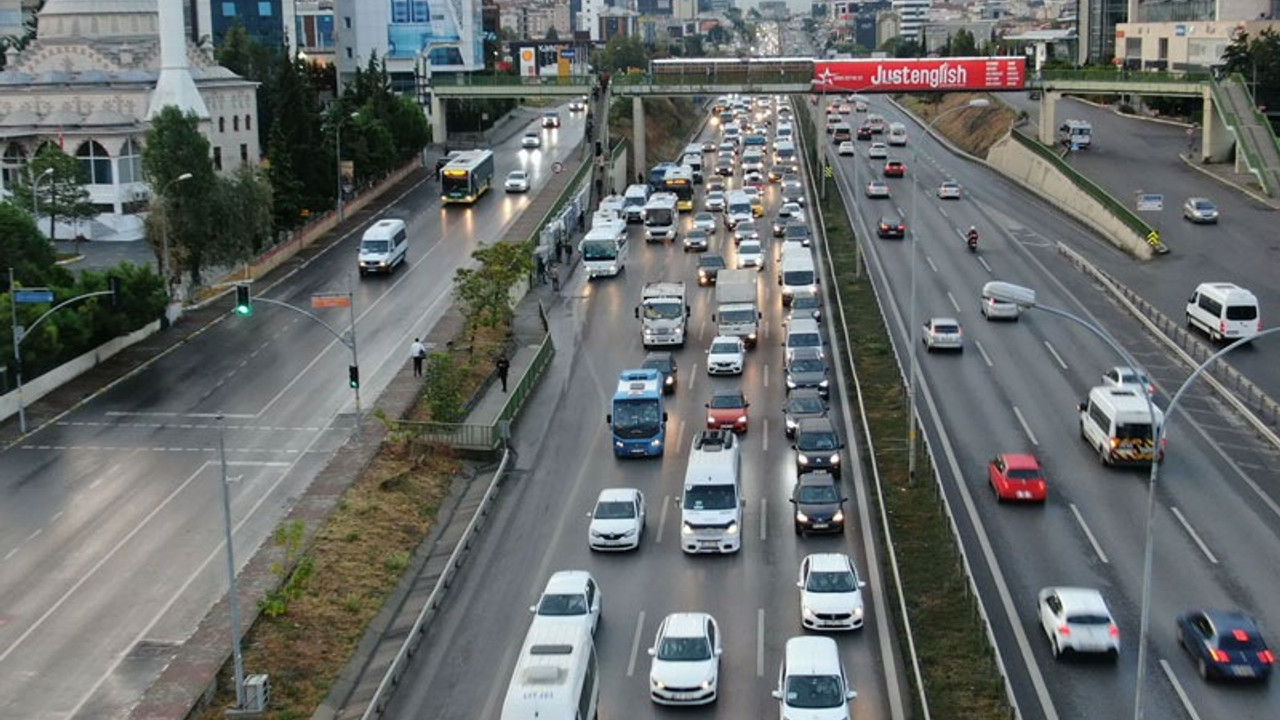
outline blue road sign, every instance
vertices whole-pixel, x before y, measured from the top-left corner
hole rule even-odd
[[[30,288],[28,289],[18,289],[14,291],[13,295],[15,303],[26,304],[53,303],[54,295],[52,291],[46,288]]]

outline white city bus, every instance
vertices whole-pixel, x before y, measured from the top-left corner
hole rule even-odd
[[[529,629],[506,694],[500,720],[595,720],[598,711],[599,681],[597,661],[590,623],[567,623],[558,618],[536,618]]]

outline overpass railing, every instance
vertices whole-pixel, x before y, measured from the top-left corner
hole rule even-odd
[[[724,84],[766,86],[777,85],[812,84],[814,77],[812,71],[772,71],[764,70],[756,72],[722,70],[717,72],[659,73],[642,73],[615,75],[610,78],[610,84],[628,86],[665,85]]]
[[[431,83],[433,87],[446,86],[493,87],[537,87],[560,86],[566,87],[585,86],[593,86],[598,82],[595,75],[538,76],[532,77],[504,74],[464,73],[448,73],[434,72],[431,77]]]
[[[1142,82],[1159,83],[1195,83],[1213,81],[1212,73],[1207,71],[1143,71],[1114,68],[1089,68],[1087,69],[1045,69],[1040,72],[1039,77],[1040,82],[1055,80],[1068,81],[1094,81],[1124,83],[1138,83]]]

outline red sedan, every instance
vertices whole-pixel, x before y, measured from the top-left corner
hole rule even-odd
[[[884,167],[884,177],[905,177],[906,167],[904,162],[896,160],[889,160]]]
[[[710,401],[706,404],[707,412],[707,429],[730,429],[737,433],[745,433],[748,428],[748,412],[749,404],[740,390],[719,390],[712,394]]]
[[[1034,502],[1045,502],[1047,495],[1047,485],[1041,468],[1035,456],[1030,454],[1001,454],[992,459],[988,466],[989,481],[998,502],[1008,500]]]

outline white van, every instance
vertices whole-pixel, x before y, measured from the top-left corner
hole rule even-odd
[[[905,125],[899,122],[894,122],[889,125],[888,140],[888,145],[903,146],[907,144],[907,131]]]
[[[825,720],[845,720],[849,718],[848,702],[858,696],[847,678],[836,641],[830,637],[798,636],[789,639],[786,643],[777,686],[771,695],[780,702],[780,716],[784,718],[821,718]]]
[[[644,208],[650,193],[649,184],[639,183],[630,185],[624,191],[623,217],[626,222],[630,223],[643,222],[644,218]]]
[[[1202,328],[1213,341],[1233,341],[1244,338],[1251,338],[1262,329],[1257,299],[1253,293],[1232,283],[1211,282],[1198,285],[1186,306],[1186,322],[1188,326]]]
[[[785,164],[789,165],[795,162],[796,158],[796,148],[794,143],[788,140],[776,142],[775,149],[775,162],[779,164]]]
[[[779,273],[778,283],[782,288],[782,301],[784,305],[789,305],[794,294],[801,290],[813,292],[817,291],[818,280],[812,257],[795,253],[784,256]]]
[[[534,720],[553,717],[575,718],[595,718],[598,710],[599,688],[598,663],[591,631],[587,625],[555,622],[539,622],[535,620],[527,633],[502,706],[500,720]]]
[[[1131,386],[1123,387],[1099,386],[1091,389],[1087,401],[1078,405],[1081,436],[1088,445],[1095,449],[1102,465],[1148,464],[1152,461],[1153,431],[1151,419],[1154,410],[1157,431],[1163,424],[1163,412],[1153,402],[1149,407],[1147,393],[1140,393]]]
[[[358,266],[361,277],[369,273],[390,273],[407,258],[407,231],[405,221],[398,219],[385,219],[379,221],[364,231],[358,253]]]
[[[687,467],[682,502],[681,546],[684,553],[735,553],[741,548],[743,501],[740,479],[741,462],[739,440],[731,430],[704,430],[694,436]]]
[[[729,190],[727,198],[727,204],[724,214],[724,222],[727,228],[734,229],[739,222],[753,219],[752,205],[750,196],[740,189]]]

